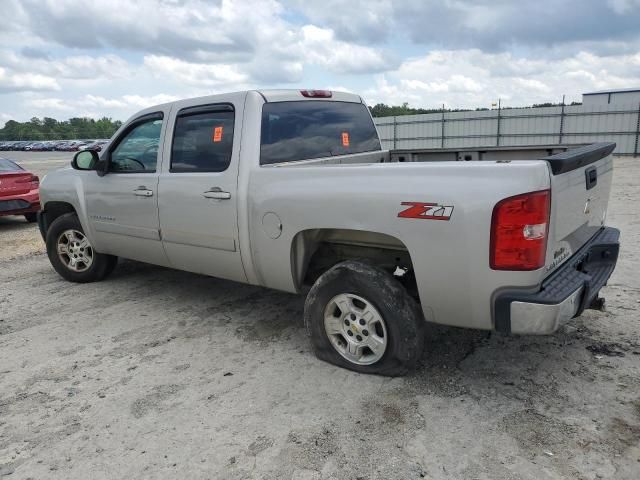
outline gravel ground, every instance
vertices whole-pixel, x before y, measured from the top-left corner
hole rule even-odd
[[[80,285],[63,282],[51,269],[36,227],[17,217],[0,218],[0,476],[19,479],[183,478],[346,479],[640,479],[640,335],[638,329],[640,249],[640,159],[618,158],[608,223],[622,229],[623,250],[617,269],[604,293],[608,301],[607,313],[588,311],[551,337],[515,337],[444,327],[431,327],[421,367],[408,377],[396,379],[359,375],[317,361],[312,353],[302,325],[303,297],[126,261],[103,283]],[[65,163],[69,154],[22,154],[26,166],[40,173]]]

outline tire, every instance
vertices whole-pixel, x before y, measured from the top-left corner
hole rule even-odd
[[[424,343],[425,323],[419,306],[394,277],[380,268],[357,261],[346,261],[336,265],[320,276],[309,292],[305,303],[304,320],[316,355],[319,359],[356,372],[389,376],[399,376],[405,374],[415,367],[422,354]]]
[[[35,212],[32,212],[24,214],[25,219],[30,223],[34,223],[37,222],[37,213]]]
[[[83,230],[76,213],[69,213],[58,217],[51,225],[47,232],[46,239],[46,248],[49,259],[53,267],[60,276],[69,281],[79,283],[85,283],[99,281],[103,279],[113,271],[117,262],[117,257],[96,252],[91,245]]]

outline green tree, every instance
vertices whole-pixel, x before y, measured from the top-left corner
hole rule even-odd
[[[78,139],[110,138],[123,123],[118,120],[114,120],[108,117],[104,117],[98,120],[87,118],[75,117],[65,121],[61,121],[48,117],[42,119],[34,117],[27,122],[18,122],[10,119],[0,131],[0,140],[55,140]]]

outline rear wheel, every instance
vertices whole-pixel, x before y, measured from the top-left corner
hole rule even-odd
[[[316,354],[320,359],[357,372],[394,376],[405,374],[415,366],[421,355],[424,343],[424,321],[416,302],[393,276],[380,268],[356,261],[347,261],[334,266],[320,277],[309,292],[305,305],[305,321]]]
[[[33,223],[37,221],[37,213],[35,212],[32,212],[24,214],[25,219],[30,223]]]
[[[117,262],[117,257],[96,252],[84,232],[76,214],[71,213],[60,216],[51,224],[46,237],[47,254],[54,269],[64,278],[69,281],[83,283],[101,280],[113,271]]]

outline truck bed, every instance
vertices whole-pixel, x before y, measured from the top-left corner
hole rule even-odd
[[[283,211],[282,224],[295,226],[286,245],[300,241],[306,246],[311,236],[304,242],[295,236],[306,229],[339,229],[340,243],[367,243],[367,235],[355,235],[359,231],[378,232],[373,243],[391,248],[403,248],[411,255],[425,316],[438,323],[492,329],[492,299],[497,286],[511,285],[516,290],[537,291],[544,280],[565,263],[603,227],[612,176],[613,162],[611,156],[615,143],[580,146],[505,147],[466,149],[379,151],[270,165],[251,176],[248,189],[253,192],[250,211],[255,211],[254,222],[259,223],[265,211]],[[492,209],[501,200],[518,193],[551,190],[551,208],[548,230],[545,266],[538,270],[526,272],[497,271],[489,269],[488,258]],[[289,255],[254,231],[251,242],[258,283],[285,290],[296,291],[298,286],[291,284],[290,272],[304,268],[305,255],[293,256],[295,265],[276,265],[270,259]],[[445,223],[401,219],[404,202],[428,202],[449,207],[452,213]],[[598,181],[589,189],[586,174],[594,170]]]

